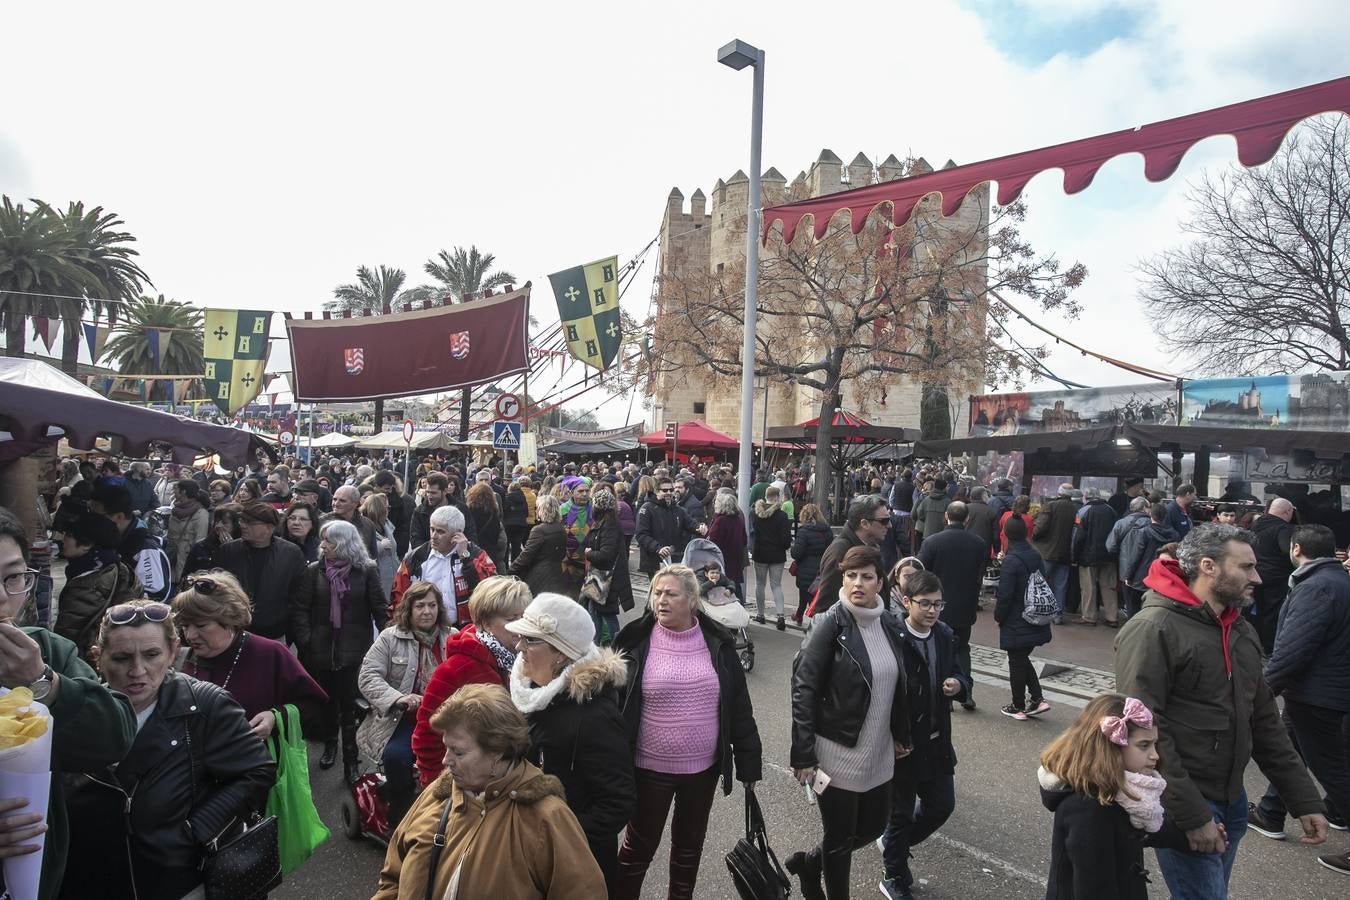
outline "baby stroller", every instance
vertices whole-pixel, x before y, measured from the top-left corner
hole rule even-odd
[[[718,602],[709,597],[703,600],[700,607],[709,617],[731,631],[735,637],[735,647],[743,669],[748,673],[753,669],[755,655],[754,646],[748,635],[750,616],[748,609],[733,596]],[[686,545],[682,562],[698,573],[707,565],[715,562],[723,573],[727,575],[723,554],[716,544],[706,539],[694,538]]]
[[[384,794],[385,776],[377,769],[366,771],[359,776],[342,800],[341,813],[343,831],[348,838],[355,840],[368,836],[387,845],[394,829],[389,820],[389,803]],[[357,697],[357,722],[373,713],[364,697]]]

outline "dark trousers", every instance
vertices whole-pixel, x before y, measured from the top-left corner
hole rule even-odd
[[[1043,699],[1041,687],[1034,666],[1030,660],[1031,648],[1007,650],[1013,706],[1022,709],[1026,709],[1026,696],[1029,689],[1032,701],[1037,702]]]
[[[518,526],[507,526],[505,529],[508,545],[508,562],[514,559],[521,551],[530,531],[530,527],[525,525]]]
[[[851,860],[854,852],[876,839],[886,827],[891,805],[891,781],[863,793],[828,786],[817,800],[823,827],[822,841],[810,853],[820,858],[825,891],[829,900],[848,900]]]
[[[671,900],[692,900],[710,813],[718,781],[718,768],[714,766],[700,773],[684,775],[664,774],[640,768],[635,769],[637,808],[624,833],[618,856],[618,897],[622,900],[638,900],[646,873],[660,843],[672,802],[675,810],[671,821],[671,843],[667,897]]]
[[[1122,609],[1126,616],[1132,616],[1139,612],[1142,604],[1143,592],[1123,583],[1121,585]]]
[[[1256,610],[1254,622],[1264,655],[1268,657],[1272,654],[1276,636],[1280,611],[1286,598],[1284,597],[1270,599],[1262,598]]]
[[[814,595],[814,593],[807,588],[798,587],[799,597],[799,604],[794,619],[800,623]]]
[[[1307,705],[1285,699],[1284,720],[1295,748],[1326,792],[1327,818],[1342,822],[1350,808],[1350,715],[1336,710]],[[1259,811],[1274,823],[1283,824],[1288,812],[1273,783],[1258,805]]]
[[[354,755],[355,749],[355,703],[358,692],[357,682],[358,672],[356,667],[334,670],[317,670],[310,673],[328,695],[328,702],[322,709],[318,736],[326,742],[338,740],[340,730],[343,741],[344,756],[347,752],[349,741]]]
[[[396,827],[414,800],[416,780],[414,769],[414,759],[411,746],[411,738],[416,719],[415,711],[405,711],[384,750],[382,758],[382,766],[386,781],[386,796],[389,806],[389,822],[391,829]]]
[[[955,636],[955,652],[964,672],[971,673],[971,658],[970,641],[972,626],[950,626]],[[973,702],[973,680],[968,695],[968,699]]]
[[[920,778],[914,767],[901,760],[897,765],[892,787],[892,809],[883,841],[886,878],[898,878],[907,888],[914,882],[908,863],[910,848],[922,842],[945,823],[955,809],[954,775],[946,774]]]

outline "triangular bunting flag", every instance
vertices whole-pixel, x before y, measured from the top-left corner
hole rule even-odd
[[[83,329],[85,338],[91,357],[91,363],[97,364],[103,354],[103,350],[110,333],[110,327],[100,325],[96,322],[92,324],[84,324]]]
[[[36,336],[42,340],[48,352],[51,353],[55,342],[57,325],[56,321],[46,316],[32,316]]]
[[[145,332],[150,360],[151,369],[159,369],[161,357],[161,342],[160,338],[161,332],[157,329],[150,329]]]

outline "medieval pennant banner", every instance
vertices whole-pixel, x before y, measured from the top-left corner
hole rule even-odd
[[[551,274],[549,278],[554,292],[569,351],[574,358],[603,372],[612,365],[618,353],[622,336],[617,285],[617,256]]]
[[[224,412],[231,415],[252,400],[262,388],[267,357],[271,311],[205,309],[203,338],[204,382],[208,396]]]
[[[528,370],[527,343],[530,285],[518,290],[460,304],[371,317],[319,319],[286,319],[292,358],[292,385],[297,402],[389,399],[473,386]]]

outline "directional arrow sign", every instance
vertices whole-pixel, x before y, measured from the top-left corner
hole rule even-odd
[[[495,407],[497,415],[501,419],[513,420],[519,417],[521,409],[519,398],[515,395],[508,393],[503,393],[498,396],[495,402]]]
[[[497,449],[514,450],[519,450],[521,442],[521,424],[517,422],[497,420],[493,423],[493,447]]]

